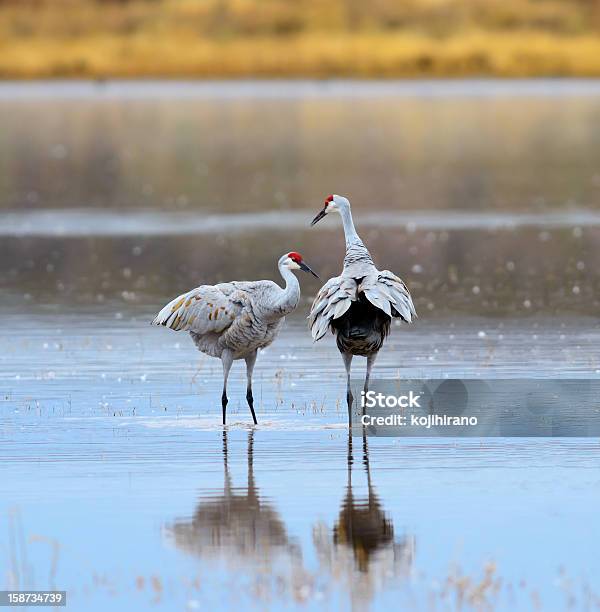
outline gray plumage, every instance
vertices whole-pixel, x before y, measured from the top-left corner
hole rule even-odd
[[[350,387],[350,368],[353,355],[367,356],[367,373],[365,381],[365,391],[367,390],[372,367],[378,352],[381,348],[390,329],[391,318],[398,317],[409,324],[417,316],[410,293],[402,280],[390,271],[377,269],[368,250],[356,232],[352,219],[350,203],[346,197],[335,195],[328,198],[323,209],[313,220],[313,225],[330,212],[338,212],[342,218],[346,243],[346,251],[342,274],[329,280],[321,289],[314,300],[309,317],[309,325],[314,341],[321,340],[329,330],[335,334],[338,348],[342,354],[347,371],[348,383],[347,393],[349,410],[352,402]]]
[[[282,256],[277,265],[286,284],[284,289],[271,280],[251,281],[235,281],[213,285],[203,285],[177,297],[165,306],[153,320],[151,324],[167,327],[176,331],[188,331],[199,350],[207,355],[222,359],[224,374],[224,382],[222,398],[223,420],[224,425],[228,399],[226,393],[227,379],[233,360],[246,359],[248,381],[247,399],[255,424],[256,418],[253,407],[252,388],[252,374],[258,350],[270,346],[284,324],[284,317],[297,307],[300,297],[300,289],[298,281],[292,270],[300,269],[314,274],[297,253],[292,252]]]

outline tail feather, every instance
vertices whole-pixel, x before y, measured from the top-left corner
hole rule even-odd
[[[176,321],[179,309],[186,299],[187,294],[183,294],[175,298],[160,310],[151,323],[153,325],[168,327],[176,327]]]

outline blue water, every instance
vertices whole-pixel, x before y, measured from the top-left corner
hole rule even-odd
[[[6,315],[7,331],[0,341],[1,439],[0,573],[6,587],[67,589],[70,610],[193,609],[389,609],[400,604],[415,609],[456,609],[461,596],[474,607],[488,605],[499,610],[530,609],[539,598],[543,609],[562,609],[573,596],[579,609],[591,596],[600,567],[597,555],[600,445],[596,439],[432,439],[347,438],[343,369],[332,340],[312,345],[301,319],[293,319],[275,344],[258,359],[255,388],[259,426],[251,430],[244,395],[243,367],[234,367],[228,425],[225,436],[219,422],[220,363],[198,354],[187,336],[149,326],[143,316],[133,320],[125,314]],[[533,342],[531,323],[466,320],[427,322],[394,331],[377,367],[380,376],[440,374],[551,376],[558,358],[565,376],[597,376],[597,329],[583,320],[568,320],[540,322]],[[532,362],[532,350],[548,358]]]

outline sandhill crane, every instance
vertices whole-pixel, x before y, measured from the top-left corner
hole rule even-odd
[[[292,270],[301,270],[316,275],[297,252],[288,252],[278,260],[278,269],[285,282],[284,289],[271,280],[251,281],[235,281],[213,285],[203,285],[177,297],[165,306],[153,320],[151,324],[164,326],[177,331],[188,331],[199,350],[207,355],[221,359],[223,367],[222,420],[226,424],[227,382],[233,360],[245,359],[247,371],[247,401],[255,424],[257,424],[253,403],[252,386],[252,376],[258,350],[271,344],[283,326],[285,316],[297,307],[300,296],[299,283]]]
[[[354,355],[366,356],[367,365],[364,389],[366,393],[368,388],[372,367],[390,329],[391,317],[398,317],[410,323],[416,314],[410,293],[403,281],[391,272],[386,270],[381,271],[376,268],[369,252],[355,230],[349,200],[340,195],[329,195],[326,200],[323,208],[314,218],[311,225],[315,224],[332,211],[341,214],[345,234],[346,250],[342,274],[329,280],[321,289],[314,300],[309,317],[309,323],[314,341],[321,339],[329,328],[335,334],[338,348],[342,355],[347,375],[347,396],[349,419],[353,399],[350,386],[351,361]]]

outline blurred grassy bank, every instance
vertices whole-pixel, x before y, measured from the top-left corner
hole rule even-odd
[[[495,76],[600,76],[600,0],[370,0],[159,0],[0,0],[0,78],[87,77],[309,77]]]

